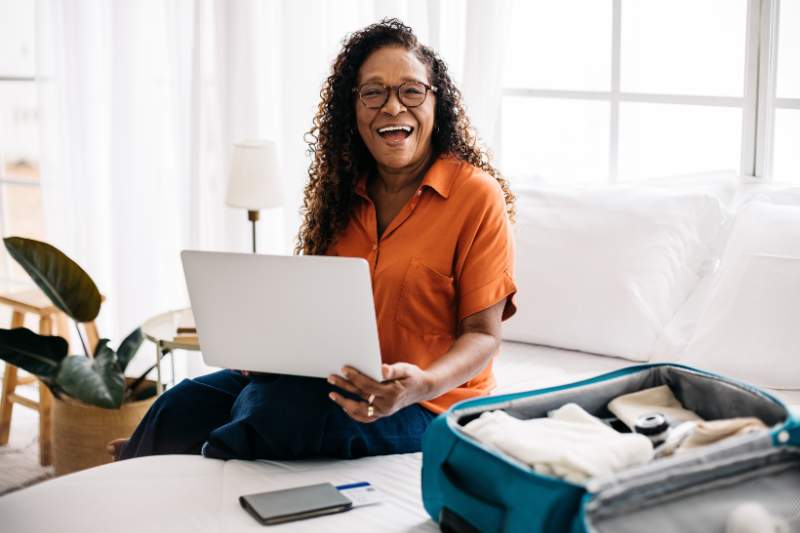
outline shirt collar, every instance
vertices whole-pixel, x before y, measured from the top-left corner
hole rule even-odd
[[[461,161],[452,156],[446,155],[438,158],[425,175],[422,182],[421,186],[428,186],[435,190],[439,195],[446,199],[449,195],[458,170],[461,165]]]
[[[450,155],[443,155],[438,158],[425,174],[421,183],[420,188],[427,186],[431,188],[444,198],[448,198],[450,192],[458,170],[462,162]],[[364,175],[358,179],[355,189],[356,193],[365,198],[368,198],[366,187],[367,177]]]

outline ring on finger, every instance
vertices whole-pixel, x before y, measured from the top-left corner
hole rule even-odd
[[[376,397],[376,396],[373,392],[368,398],[368,403],[371,407],[372,406]]]
[[[367,417],[372,418],[374,415],[375,410],[374,406],[370,405],[369,405],[367,409]]]

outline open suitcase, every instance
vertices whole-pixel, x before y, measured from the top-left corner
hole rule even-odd
[[[754,387],[717,375],[676,364],[649,364],[626,368],[573,384],[520,393],[474,399],[458,403],[435,420],[424,437],[422,486],[425,509],[444,531],[596,533],[645,532],[724,532],[731,512],[744,502],[756,501],[772,515],[786,518],[790,531],[800,531],[800,419],[794,418],[785,404],[769,394]],[[629,469],[605,479],[593,479],[583,485],[540,474],[527,465],[495,449],[488,449],[459,428],[485,411],[502,409],[518,419],[539,418],[568,402],[575,402],[594,416],[608,417],[607,402],[621,395],[666,384],[682,404],[706,420],[748,416],[760,418],[770,431],[735,437],[710,446]]]

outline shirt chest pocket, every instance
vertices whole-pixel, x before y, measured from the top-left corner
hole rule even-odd
[[[425,265],[416,258],[412,258],[402,283],[397,311],[397,324],[416,334],[423,335],[444,335],[453,337],[456,333],[456,294],[454,278],[441,273]]]

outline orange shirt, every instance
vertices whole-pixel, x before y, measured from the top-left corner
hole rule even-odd
[[[370,265],[382,357],[384,363],[409,362],[424,369],[450,349],[456,337],[457,325],[466,317],[483,310],[508,297],[503,314],[503,321],[513,315],[516,309],[513,299],[516,289],[513,279],[514,244],[501,187],[492,176],[467,163],[446,156],[438,159],[426,173],[418,190],[390,223],[378,240],[376,209],[366,191],[366,176],[357,183],[356,192],[363,199],[355,205],[349,224],[329,249],[326,255],[334,255],[366,258]],[[426,408],[439,414],[457,401],[487,394],[495,385],[491,361],[476,377],[439,397],[421,404]]]

